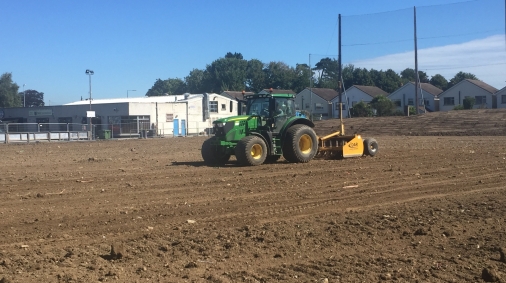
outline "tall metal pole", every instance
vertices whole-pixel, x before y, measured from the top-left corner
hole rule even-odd
[[[342,104],[342,88],[341,84],[342,70],[342,54],[341,45],[342,47],[341,40],[341,14],[339,14],[338,21],[338,89],[339,103],[340,129],[341,135],[344,135],[344,126],[342,118],[342,109],[343,111]]]
[[[90,112],[92,109],[92,104],[91,106],[92,96],[92,92],[91,77],[91,73],[87,74],[89,75],[89,100]]]
[[[417,34],[416,15],[416,5],[414,8],[414,38],[415,58],[415,113],[418,114],[419,112],[419,103],[418,99],[419,89],[419,85],[418,66],[417,45]],[[408,107],[408,114],[409,112],[409,105]]]
[[[85,72],[89,77],[89,105],[90,111],[91,113],[92,107],[92,92],[91,77],[94,73],[94,71],[92,70],[87,69]],[[90,132],[89,139],[92,140],[93,138],[92,119],[92,117],[89,117],[89,134]]]
[[[311,54],[309,54],[309,60],[310,78],[310,87],[309,85],[310,92],[309,103],[310,101],[309,114],[309,119],[311,120],[313,119],[312,114],[312,109],[311,111],[312,103],[312,86],[313,78],[312,74],[311,59]]]

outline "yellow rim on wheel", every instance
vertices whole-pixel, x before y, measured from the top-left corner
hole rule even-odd
[[[299,140],[299,147],[300,151],[304,154],[309,154],[311,151],[313,147],[313,142],[310,135],[306,134],[305,134],[301,136]]]
[[[256,144],[252,146],[250,154],[254,159],[258,159],[261,158],[263,152],[262,147],[260,144]]]

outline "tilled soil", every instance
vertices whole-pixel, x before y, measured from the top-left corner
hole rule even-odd
[[[234,159],[225,167],[206,167],[201,160],[200,149],[205,137],[20,144],[0,145],[0,282],[385,282],[497,282],[506,279],[506,262],[502,248],[506,246],[506,136],[397,136],[375,136],[380,146],[377,156],[337,160],[314,160],[306,164],[292,164],[284,161],[253,167],[238,167]]]

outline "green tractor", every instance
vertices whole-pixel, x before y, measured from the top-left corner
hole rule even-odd
[[[209,165],[221,165],[227,163],[232,155],[235,155],[238,163],[243,166],[253,166],[275,162],[282,156],[289,162],[298,163],[308,162],[314,158],[318,151],[318,138],[313,128],[315,124],[295,110],[294,94],[271,94],[256,94],[246,96],[246,115],[235,116],[219,119],[213,122],[213,130],[214,136],[208,139],[203,143],[201,152],[204,162]]]

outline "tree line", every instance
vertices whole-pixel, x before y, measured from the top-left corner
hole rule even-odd
[[[257,59],[245,60],[242,54],[228,52],[225,56],[214,61],[203,69],[194,69],[184,78],[157,79],[152,87],[147,91],[146,96],[173,95],[187,93],[200,93],[209,92],[220,93],[224,91],[243,91],[258,92],[265,88],[286,89],[292,90],[297,93],[308,87],[338,89],[338,61],[329,57],[321,59],[312,69],[306,64],[297,64],[294,68],[282,62],[274,62],[264,63]],[[415,69],[407,68],[398,74],[391,69],[385,71],[372,69],[359,68],[349,64],[342,67],[342,75],[343,87],[347,88],[353,85],[376,86],[390,94],[406,83],[415,81]],[[461,81],[465,79],[477,79],[475,75],[463,72],[459,72],[449,81],[440,74],[429,77],[424,71],[418,71],[419,80],[423,83],[430,83],[444,91]]]
[[[44,106],[44,93],[29,89],[23,92],[19,92],[19,86],[13,82],[12,77],[12,73],[5,73],[0,76],[0,108],[21,107],[25,106],[28,107]]]
[[[152,87],[147,91],[146,96],[152,96],[173,95],[187,93],[200,93],[209,92],[220,93],[224,91],[239,91],[258,92],[265,88],[288,89],[298,93],[307,87],[338,89],[338,60],[330,58],[323,58],[311,69],[308,64],[297,64],[294,68],[282,62],[274,62],[264,63],[257,59],[245,60],[242,54],[228,52],[225,56],[214,61],[203,69],[194,69],[183,79],[179,78],[157,79]],[[380,70],[361,68],[349,64],[342,67],[342,81],[345,89],[353,85],[376,86],[389,93],[393,92],[406,83],[415,81],[415,70],[407,68],[398,74],[391,69],[385,70]],[[27,107],[44,106],[44,93],[33,90],[28,90],[19,93],[19,86],[13,82],[11,73],[4,73],[0,78],[0,107],[22,107],[25,98]],[[419,71],[418,76],[421,83],[430,83],[444,91],[461,81],[465,79],[477,79],[475,75],[461,71],[448,81],[440,73],[430,77],[423,71]]]

